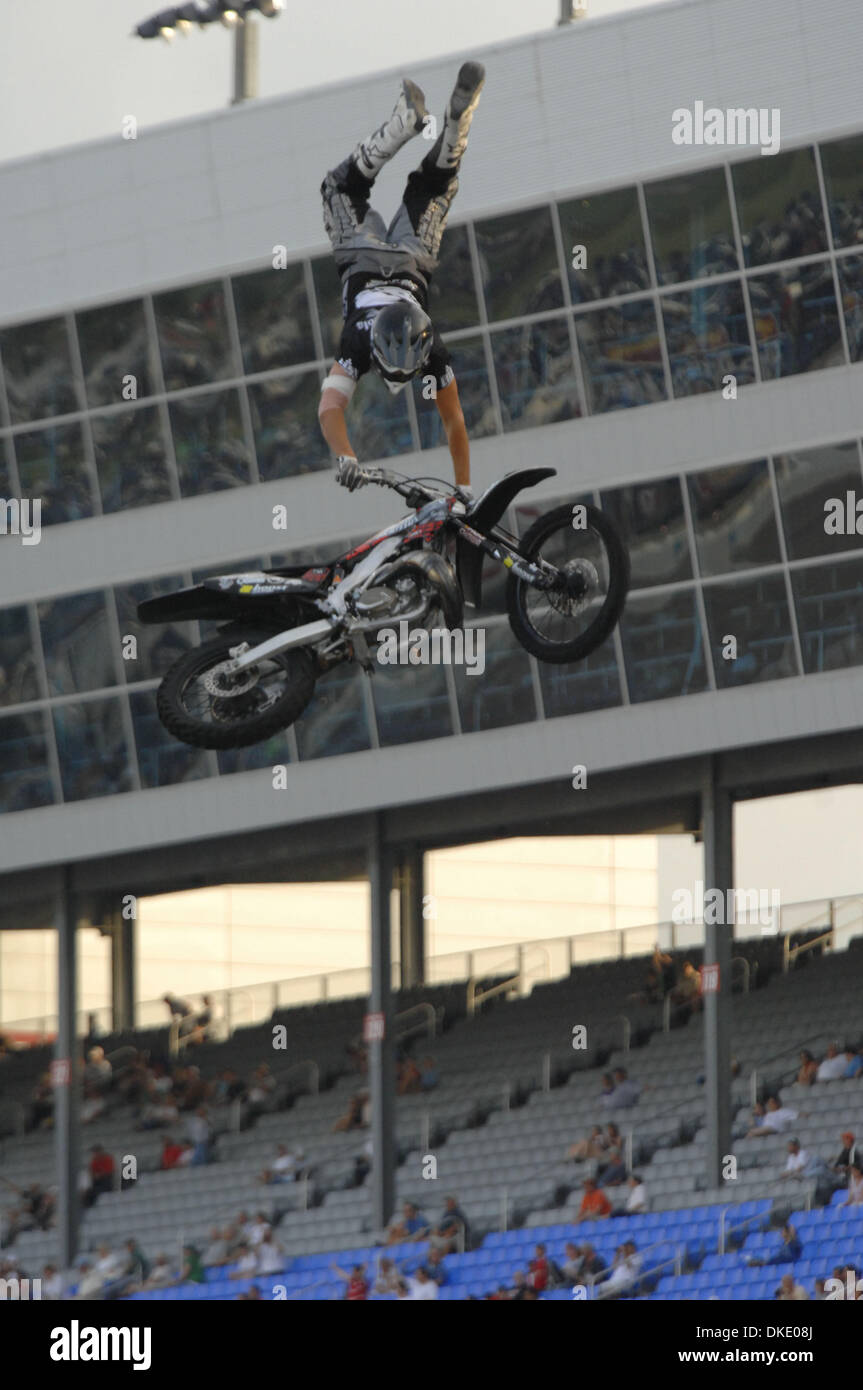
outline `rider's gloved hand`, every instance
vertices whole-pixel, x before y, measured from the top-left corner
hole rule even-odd
[[[339,456],[337,462],[336,481],[351,492],[366,484],[368,480],[364,472],[360,467],[356,458],[352,456]]]

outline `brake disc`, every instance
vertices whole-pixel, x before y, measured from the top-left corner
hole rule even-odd
[[[577,558],[568,562],[561,568],[566,581],[566,591],[554,590],[547,591],[548,601],[557,612],[569,617],[576,616],[587,606],[592,593],[598,589],[600,584],[599,572],[589,560],[582,558]]]

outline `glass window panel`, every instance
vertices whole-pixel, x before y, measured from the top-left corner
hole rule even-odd
[[[522,212],[477,222],[475,228],[479,260],[489,321],[508,319],[559,307],[564,303],[550,207],[543,206]]]
[[[170,392],[240,375],[239,364],[235,362],[230,342],[227,314],[222,284],[214,280],[205,284],[188,287],[154,296],[154,308],[166,391]]]
[[[137,606],[140,602],[187,587],[187,581],[183,575],[173,575],[124,586],[116,586],[114,592],[116,600],[121,643],[120,669],[126,682],[132,684],[141,681],[161,678],[173,663],[197,643],[196,625],[191,622],[171,623],[164,625],[145,625],[140,622],[137,615]],[[129,636],[136,638],[136,657],[127,659],[121,654]]]
[[[739,269],[724,171],[719,167],[693,174],[681,175],[645,186],[645,197],[659,285],[699,279]]]
[[[377,664],[372,683],[380,743],[383,747],[448,736],[453,733],[444,668],[439,665],[383,665]]]
[[[863,177],[863,134],[858,134],[847,138],[822,144],[820,148],[821,159],[834,244],[838,247],[855,246],[863,242]]]
[[[157,377],[154,347],[149,337],[143,301],[133,300],[109,305],[78,313],[76,321],[87,402],[90,407],[118,404],[127,399],[125,378],[131,375],[135,377],[136,400],[155,394]]]
[[[108,513],[169,501],[173,496],[164,438],[158,408],[152,406],[91,417],[94,448],[103,512]]]
[[[60,764],[64,801],[68,802],[122,793],[130,790],[132,786],[129,752],[123,726],[121,699],[115,697],[53,707],[52,712]]]
[[[232,284],[244,367],[247,372],[259,372],[274,368],[291,366],[316,359],[310,313],[305,289],[303,263],[289,265],[280,270],[270,269],[253,274],[233,277]]]
[[[735,376],[738,387],[754,381],[754,365],[741,282],[732,281],[662,297],[661,303],[670,363],[673,393],[676,398],[721,390],[724,377],[729,374]]]
[[[504,431],[508,432],[552,423],[580,416],[577,384],[566,321],[557,319],[491,333],[491,339]]]
[[[53,804],[54,794],[50,768],[49,737],[45,710],[0,718],[0,813],[27,810]]]
[[[465,633],[465,664],[453,666],[462,732],[469,733],[516,724],[536,719],[536,712],[531,665],[528,655],[515,640],[507,622],[499,622],[475,628],[476,636],[468,639],[469,628]]]
[[[31,640],[28,610],[25,604],[0,610],[0,705],[9,706],[20,704],[40,698],[43,694],[37,674],[36,657]]]
[[[813,149],[809,147],[777,154],[768,158],[762,157],[731,167],[745,264],[754,266],[811,255],[827,249],[825,226]]]
[[[292,762],[288,737],[288,731],[284,730],[265,741],[246,748],[219,751],[216,755],[220,774],[229,775],[239,772],[266,769],[270,770],[277,765],[286,765]]]
[[[792,571],[791,577],[803,658],[804,670],[809,674],[863,664],[863,560],[858,558],[841,564],[821,565]]]
[[[552,665],[540,662],[538,666],[545,716],[549,719],[588,712],[620,705],[622,701],[620,682],[614,643],[607,640],[602,646],[576,665]]]
[[[372,371],[362,377],[357,391],[351,400],[347,416],[348,433],[357,457],[369,465],[375,460],[413,451],[413,446],[406,391],[393,396],[376,372]]]
[[[636,301],[614,308],[577,314],[575,320],[589,414],[599,414],[667,399],[655,306],[651,300]]]
[[[317,369],[287,377],[249,384],[247,389],[260,479],[264,482],[330,467],[330,453],[320,429],[317,412],[320,399],[320,375]]]
[[[633,704],[703,692],[708,684],[703,638],[694,588],[674,593],[630,595],[620,624],[620,628],[630,699]]]
[[[50,695],[63,695],[114,686],[118,681],[113,640],[110,634],[105,594],[101,591],[92,591],[39,602],[37,610],[39,618]]]
[[[727,466],[688,476],[688,485],[701,573],[705,576],[779,562],[781,556],[768,468],[764,459]]]
[[[629,553],[631,564],[631,578],[630,589],[634,590],[655,585],[673,583],[693,576],[680,481],[676,478],[666,478],[640,484],[605,490],[601,494],[601,506],[615,524]]]
[[[837,266],[849,348],[850,359],[853,363],[863,361],[863,257],[851,256],[837,259]]]
[[[331,256],[315,259],[311,262],[316,301],[325,357],[334,357],[339,344],[343,321],[340,277]]]
[[[632,293],[649,288],[649,273],[636,188],[623,188],[606,193],[573,200],[559,204],[564,253],[567,266],[572,303],[578,304],[593,300]],[[574,269],[572,264],[575,246],[584,246],[587,263],[585,269]]]
[[[861,469],[856,440],[778,456],[774,459],[788,558],[794,560],[863,548],[863,537],[854,532],[843,535],[829,535],[825,528],[826,515],[825,506],[833,499],[839,499],[845,509],[848,492],[861,497]]]
[[[81,424],[70,424],[17,435],[13,439],[23,497],[41,498],[41,523],[43,527],[92,516],[94,512],[90,470],[86,462]]]
[[[467,227],[462,225],[447,228],[442,240],[438,266],[431,280],[428,300],[429,312],[438,331],[443,334],[460,329],[475,326],[479,321],[479,311]]]
[[[178,741],[165,730],[157,716],[155,691],[129,693],[141,784],[145,788],[168,786],[201,779],[210,775],[209,757],[206,750],[195,748]]]
[[[721,689],[798,675],[784,578],[782,574],[771,574],[749,579],[708,584],[703,587],[717,686]],[[723,657],[724,639],[730,635],[737,640],[737,656],[733,659]]]
[[[169,409],[181,494],[187,497],[247,484],[250,480],[250,451],[244,435],[238,390],[233,390],[203,394],[170,403]]]
[[[486,437],[497,432],[482,337],[477,336],[458,340],[448,344],[468,434],[472,439]],[[420,375],[412,384],[419,428],[421,447],[425,449],[445,446],[446,437],[435,399],[425,399],[423,380]]]
[[[767,275],[752,276],[747,282],[751,302],[762,377],[768,380],[845,363],[832,275],[828,261],[813,265],[797,267]]]
[[[0,352],[12,425],[74,412],[80,408],[75,387],[70,348],[65,320],[60,317],[3,329],[0,333]]]
[[[372,747],[363,694],[363,683],[366,674],[354,665],[342,665],[326,673],[318,682],[312,701],[295,725],[299,756],[303,761],[366,750]]]

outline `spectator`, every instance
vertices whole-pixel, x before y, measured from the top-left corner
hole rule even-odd
[[[104,1049],[100,1046],[94,1046],[89,1049],[87,1063],[84,1069],[84,1084],[97,1093],[107,1090],[112,1086],[112,1067],[105,1055]]]
[[[527,1279],[528,1286],[538,1292],[544,1291],[548,1287],[550,1270],[545,1244],[536,1244],[534,1257],[529,1264]]]
[[[604,1073],[601,1079],[601,1089],[599,1097],[599,1103],[605,1107],[610,1103],[615,1089],[615,1084],[611,1073]]]
[[[368,1092],[362,1091],[354,1094],[351,1098],[347,1110],[343,1116],[338,1119],[333,1127],[333,1132],[343,1132],[363,1127],[363,1113],[364,1105]]]
[[[621,1067],[615,1069],[613,1075],[613,1088],[610,1094],[605,1092],[601,1097],[601,1101],[606,1108],[630,1108],[637,1104],[641,1093],[641,1088],[637,1082],[628,1078],[626,1070]]]
[[[178,1020],[181,1033],[188,1031],[188,1027],[184,1028],[183,1025],[193,1017],[193,1011],[190,1003],[167,992],[162,998],[169,1010],[171,1021]]]
[[[142,1286],[143,1290],[148,1290],[172,1286],[177,1282],[171,1265],[166,1254],[162,1253],[157,1255],[149,1274]]]
[[[808,1301],[808,1296],[802,1285],[796,1284],[793,1273],[788,1273],[782,1276],[781,1282],[774,1296],[777,1301]]]
[[[611,1272],[606,1280],[602,1281],[600,1296],[604,1298],[617,1298],[631,1291],[635,1285],[641,1270],[642,1260],[633,1241],[627,1241],[616,1252]]]
[[[646,1213],[648,1209],[648,1196],[646,1186],[642,1177],[632,1174],[627,1182],[630,1189],[625,1206],[619,1214],[629,1215]]]
[[[792,1139],[788,1145],[788,1156],[782,1176],[784,1178],[809,1179],[817,1179],[822,1186],[828,1180],[831,1191],[833,1175],[824,1162],[816,1155],[810,1155],[807,1150],[802,1149],[797,1139]]]
[[[210,1163],[210,1154],[211,1132],[206,1107],[200,1105],[188,1122],[187,1128],[189,1138],[193,1146],[192,1154],[189,1161],[192,1166],[198,1166]]]
[[[257,1273],[264,1275],[270,1275],[280,1273],[284,1270],[286,1259],[284,1252],[274,1239],[272,1231],[268,1229],[257,1249]]]
[[[207,1247],[202,1257],[202,1263],[205,1268],[222,1266],[229,1263],[228,1242],[218,1227],[214,1227],[210,1234],[210,1243]]]
[[[578,1283],[584,1262],[581,1249],[574,1242],[566,1242],[564,1253],[566,1257],[560,1267],[564,1279],[569,1286],[573,1286]]]
[[[779,1247],[772,1255],[765,1259],[749,1258],[747,1262],[752,1266],[761,1266],[788,1263],[793,1263],[802,1258],[803,1252],[803,1247],[795,1228],[787,1221],[783,1226],[781,1232],[781,1242]]]
[[[661,950],[660,946],[656,944],[653,955],[653,967],[659,978],[660,987],[663,998],[673,990],[675,981],[675,974],[673,958]]]
[[[263,1296],[260,1289],[256,1284],[252,1283],[247,1291],[241,1292],[237,1295],[237,1301],[263,1301]]]
[[[457,1251],[460,1233],[464,1234],[464,1249],[469,1249],[469,1225],[454,1196],[448,1196],[445,1200],[445,1207],[439,1224],[432,1234],[431,1241],[433,1247],[442,1250],[444,1254]]]
[[[621,1186],[629,1180],[626,1166],[619,1149],[613,1149],[609,1152],[606,1163],[599,1166],[597,1173],[597,1181],[600,1186],[605,1187]]]
[[[260,1246],[271,1229],[269,1221],[265,1212],[259,1210],[254,1220],[244,1224],[243,1234],[246,1243],[255,1248]]]
[[[440,1248],[431,1248],[425,1261],[424,1266],[427,1276],[435,1282],[440,1288],[448,1282],[448,1275],[442,1264],[446,1253]]]
[[[701,978],[699,972],[690,961],[685,961],[683,967],[681,979],[672,991],[671,997],[673,1002],[692,1013],[700,1006],[701,986]]]
[[[610,1146],[609,1142],[599,1125],[594,1125],[588,1137],[571,1145],[567,1152],[566,1157],[576,1161],[582,1161],[586,1159],[598,1159],[603,1157]]]
[[[271,1075],[268,1064],[261,1064],[255,1070],[249,1082],[248,1091],[248,1100],[252,1115],[256,1116],[271,1108],[276,1085],[275,1078]]]
[[[374,1285],[374,1293],[379,1294],[384,1294],[395,1291],[396,1284],[398,1277],[398,1272],[393,1260],[387,1257],[381,1257]]]
[[[163,1135],[163,1147],[160,1162],[160,1170],[164,1171],[183,1166],[188,1166],[191,1160],[194,1151],[190,1145],[179,1141],[169,1135]]]
[[[439,1298],[439,1289],[437,1284],[429,1278],[423,1266],[420,1266],[413,1277],[409,1276],[403,1276],[397,1292],[399,1298],[405,1301],[433,1301]]]
[[[195,1283],[202,1284],[206,1282],[206,1277],[201,1254],[194,1245],[186,1244],[183,1248],[183,1260],[180,1283]]]
[[[796,1079],[798,1084],[803,1085],[812,1085],[816,1079],[818,1068],[818,1064],[816,1060],[810,1052],[802,1049],[799,1055],[801,1064]]]
[[[858,1162],[859,1155],[853,1132],[847,1131],[840,1136],[842,1141],[842,1148],[836,1158],[830,1165],[833,1172],[841,1178],[846,1179],[850,1167]]]
[[[424,1093],[435,1089],[439,1083],[439,1074],[438,1069],[434,1060],[431,1056],[426,1056],[421,1063],[421,1068],[420,1089]]]
[[[90,1188],[92,1199],[89,1205],[96,1201],[98,1196],[113,1189],[115,1168],[114,1159],[100,1144],[91,1147],[91,1158],[89,1164]]]
[[[398,1063],[396,1075],[396,1089],[398,1095],[413,1094],[419,1093],[421,1089],[421,1072],[413,1059],[408,1057]]]
[[[61,1301],[64,1296],[64,1282],[62,1277],[55,1266],[47,1263],[43,1268],[41,1276],[41,1300],[46,1301]]]
[[[847,1062],[844,1053],[840,1053],[838,1046],[835,1042],[829,1045],[825,1056],[817,1070],[816,1079],[819,1083],[841,1078],[847,1066]]]
[[[54,1107],[54,1089],[49,1072],[43,1072],[32,1092],[29,1115],[26,1125],[27,1132],[44,1126],[53,1121]]]
[[[245,1101],[247,1093],[245,1084],[230,1067],[221,1072],[220,1077],[213,1090],[213,1101],[216,1105],[223,1106],[231,1105],[238,1101]]]
[[[139,1287],[144,1283],[149,1275],[151,1268],[150,1262],[144,1254],[135,1238],[131,1236],[125,1243],[127,1270],[132,1286]]]
[[[767,1099],[766,1106],[758,1102],[753,1109],[753,1114],[755,1118],[755,1126],[747,1133],[746,1138],[762,1138],[778,1133],[789,1130],[799,1117],[799,1113],[793,1109],[781,1106],[777,1097],[772,1096]]]
[[[248,1244],[244,1244],[240,1247],[238,1262],[235,1269],[227,1276],[232,1280],[238,1280],[247,1278],[257,1273],[257,1256]]]
[[[304,1155],[302,1150],[298,1149],[295,1153],[284,1144],[278,1144],[277,1153],[269,1169],[265,1169],[258,1177],[258,1181],[265,1184],[273,1185],[293,1182],[302,1176],[301,1160]]]
[[[408,1241],[419,1240],[429,1232],[429,1223],[413,1203],[406,1202],[403,1207],[403,1216],[399,1222],[395,1217],[388,1228],[388,1235],[387,1244],[393,1244]]]
[[[842,1079],[855,1079],[863,1070],[863,1054],[855,1047],[848,1045],[845,1050],[844,1056],[846,1063],[846,1067],[842,1074]]]
[[[92,1261],[84,1259],[79,1266],[79,1279],[73,1298],[77,1300],[92,1300],[101,1296],[104,1281],[102,1276],[96,1269]]]
[[[612,1209],[611,1204],[594,1179],[586,1179],[583,1188],[583,1195],[578,1214],[578,1220],[588,1220],[603,1219],[610,1216]]]
[[[332,1271],[345,1282],[346,1286],[343,1296],[347,1301],[366,1301],[369,1293],[369,1286],[366,1274],[366,1265],[357,1263],[348,1273],[336,1265],[331,1265]]]
[[[508,1292],[508,1297],[510,1301],[521,1301],[525,1300],[528,1290],[527,1277],[524,1271],[518,1270],[513,1273],[512,1284]]]
[[[859,1160],[849,1165],[848,1174],[848,1196],[843,1206],[863,1206],[863,1169]]]

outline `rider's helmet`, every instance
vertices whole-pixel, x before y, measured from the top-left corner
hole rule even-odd
[[[390,390],[395,393],[403,389],[406,383],[419,372],[427,360],[432,348],[433,330],[430,318],[417,304],[405,301],[389,304],[378,311],[372,324],[370,339],[372,362]]]

